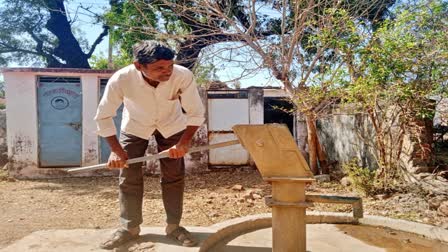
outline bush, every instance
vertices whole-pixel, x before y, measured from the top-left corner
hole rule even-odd
[[[342,168],[344,172],[348,175],[352,183],[351,186],[358,192],[366,196],[374,196],[377,190],[375,180],[376,182],[376,172],[372,171],[368,168],[360,167],[357,159],[353,159],[347,163],[343,164]]]

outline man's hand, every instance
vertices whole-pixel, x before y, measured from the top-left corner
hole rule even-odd
[[[175,159],[183,157],[188,151],[189,150],[192,139],[199,126],[187,126],[187,127],[177,144],[169,149],[169,157]]]
[[[107,167],[112,169],[117,168],[127,168],[128,166],[126,163],[127,159],[128,161],[128,155],[122,148],[115,151],[112,151],[110,156],[108,160]]]
[[[169,149],[169,157],[175,159],[181,158],[188,152],[190,145],[190,141],[184,141],[180,140],[177,144]]]

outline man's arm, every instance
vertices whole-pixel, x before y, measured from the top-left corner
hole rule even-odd
[[[182,107],[185,111],[187,118],[187,126],[200,126],[205,120],[205,108],[198,91],[198,88],[195,79],[190,71],[190,75],[186,77],[184,81],[185,85],[181,88],[181,92],[180,97]]]
[[[102,137],[106,137],[116,135],[116,128],[112,118],[116,116],[116,111],[123,102],[123,93],[119,85],[118,77],[114,75],[109,80],[97,109],[97,111],[94,119],[97,125],[97,133]]]
[[[115,125],[113,121],[113,117],[116,116],[116,112],[118,108],[123,102],[123,94],[122,90],[118,87],[118,80],[116,76],[112,76],[107,85],[103,96],[98,107],[97,112],[95,118],[97,125],[97,132],[100,136],[105,138],[107,141],[111,150],[111,154],[109,158],[108,165],[109,168],[121,168],[125,166],[125,163],[128,158],[126,153],[121,146],[118,141],[116,135],[116,129]]]
[[[186,76],[185,81],[185,85],[181,89],[181,102],[182,106],[185,111],[187,118],[187,127],[178,143],[169,150],[170,156],[172,158],[179,158],[185,155],[188,151],[193,137],[196,132],[205,120],[205,109],[199,94],[195,80],[193,74],[190,72],[188,76]]]

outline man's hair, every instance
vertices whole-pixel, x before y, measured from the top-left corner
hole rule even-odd
[[[145,40],[137,43],[133,46],[133,54],[134,60],[142,64],[149,64],[153,63],[158,60],[170,60],[174,59],[175,52],[167,46],[157,41]]]

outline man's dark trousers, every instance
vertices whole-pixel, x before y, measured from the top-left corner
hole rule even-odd
[[[120,169],[119,184],[120,216],[121,223],[124,228],[129,229],[137,227],[143,222],[142,217],[143,189],[144,188],[142,163],[129,164],[129,168]],[[161,170],[161,183],[163,203],[167,217],[166,224],[179,224],[182,216],[185,169],[184,158],[177,159],[165,158],[160,160]],[[144,156],[148,145],[148,140],[137,137],[127,133],[121,132],[120,137],[120,143],[128,155],[128,159]],[[178,133],[165,139],[157,130],[154,134],[158,147],[159,152],[167,149],[178,143],[184,131]]]

